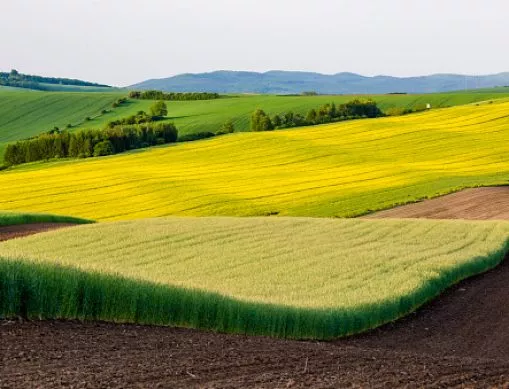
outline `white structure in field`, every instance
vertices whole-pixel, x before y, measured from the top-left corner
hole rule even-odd
[[[428,103],[427,102],[426,109],[431,109],[431,105],[432,104]]]

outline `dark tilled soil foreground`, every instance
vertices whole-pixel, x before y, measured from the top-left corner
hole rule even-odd
[[[331,342],[303,342],[221,334],[185,329],[113,324],[48,321],[34,322],[0,321],[0,388],[305,388],[396,388],[452,388],[509,388],[509,258],[501,266],[483,275],[464,281],[416,313],[367,334]],[[370,217],[412,217],[480,219],[509,219],[509,187],[471,189],[451,195],[374,214]],[[0,240],[65,226],[45,223],[26,226],[0,227]]]
[[[33,223],[29,224],[17,225],[4,226],[0,226],[0,241],[4,241],[10,239],[31,235],[42,232],[57,229],[71,226],[75,226],[77,224],[65,223]]]
[[[410,388],[493,387],[509,388],[509,260],[499,267],[483,275],[464,281],[424,308],[407,318],[364,335],[333,342],[305,342],[278,340],[268,338],[218,334],[194,330],[143,326],[51,321],[33,322],[0,321],[0,388],[188,388],[321,388],[344,387],[383,388],[406,387]]]

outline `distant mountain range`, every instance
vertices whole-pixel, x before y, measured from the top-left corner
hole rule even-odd
[[[439,74],[415,77],[403,77],[379,76],[369,77],[351,73],[339,73],[332,75],[327,75],[318,73],[287,71],[271,71],[263,73],[238,71],[214,71],[216,72],[193,74],[183,74],[167,78],[147,80],[129,87],[131,89],[147,90],[152,89],[177,92],[197,92],[202,91],[222,93],[254,93],[277,94],[300,94],[307,91],[312,91],[321,94],[374,94],[397,93],[430,93],[481,88],[490,88],[500,86],[509,86],[509,72],[492,75],[470,76],[455,74]]]

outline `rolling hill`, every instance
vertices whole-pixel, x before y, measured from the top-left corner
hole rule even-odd
[[[453,74],[438,74],[427,76],[400,78],[388,76],[367,77],[352,73],[340,73],[329,75],[307,72],[271,71],[263,73],[232,71],[214,71],[216,72],[193,74],[183,74],[168,78],[147,80],[128,87],[132,89],[153,89],[178,92],[204,91],[222,93],[252,93],[275,94],[299,94],[306,91],[313,91],[323,94],[375,94],[396,92],[417,93],[433,93],[467,89],[486,88],[509,85],[509,73],[502,73],[494,75],[476,76],[469,76]]]
[[[509,183],[509,102],[499,102],[440,109],[406,116],[363,120],[311,127],[260,133],[238,133],[206,140],[137,151],[111,157],[23,165],[0,172],[0,209],[57,213],[98,220],[117,220],[172,215],[204,216],[219,215],[242,216],[278,215],[285,216],[322,216],[349,217],[473,186],[504,184]]]
[[[44,92],[10,88],[0,90],[0,162],[6,142],[29,138],[58,127],[63,130],[69,124],[73,125],[70,131],[82,129],[96,129],[105,127],[109,121],[120,119],[135,114],[141,110],[148,111],[154,101],[129,99],[126,103],[116,108],[112,108],[112,103],[118,99],[125,96],[125,92],[115,90],[107,93]],[[167,101],[169,116],[167,120],[176,123],[180,135],[206,131],[217,132],[223,123],[229,120],[233,120],[236,131],[249,131],[250,116],[255,109],[260,108],[271,114],[277,114],[289,111],[305,115],[310,109],[334,101],[337,105],[352,100],[356,96],[304,96],[238,95],[224,97],[216,100],[200,101]],[[509,97],[509,91],[500,94],[498,90],[487,90],[474,93],[461,92],[424,95],[381,95],[371,96],[383,110],[396,107],[403,108],[421,108],[430,102],[434,108],[452,106],[500,98]],[[103,110],[109,111],[103,114]]]
[[[424,108],[428,102],[434,108],[447,107],[509,97],[509,90],[504,93],[492,90],[488,90],[480,93],[467,93],[461,92],[437,94],[409,95],[337,96],[297,96],[245,95],[229,96],[214,100],[196,101],[167,101],[168,111],[168,120],[175,123],[179,130],[179,136],[204,131],[217,132],[223,123],[229,120],[233,121],[236,131],[248,131],[250,127],[250,117],[255,109],[260,108],[272,115],[291,111],[304,115],[312,108],[316,109],[323,104],[334,102],[338,105],[348,102],[355,98],[371,98],[375,100],[381,109],[385,111],[391,108]],[[95,118],[91,121],[83,123],[76,128],[96,128],[105,126],[109,121],[136,114],[139,110],[148,111],[153,102],[149,100],[131,100],[127,104],[114,110],[109,114]]]
[[[92,117],[100,114],[102,109],[110,109],[113,102],[124,95],[120,93],[80,93],[48,92],[17,90],[0,90],[0,142],[7,142],[31,137],[50,130],[57,126],[63,129],[70,123],[73,127],[85,122],[85,117]]]
[[[414,310],[454,283],[495,266],[502,260],[509,247],[509,222],[477,222],[402,220],[369,221],[304,218],[160,218],[154,219],[80,226],[0,243],[0,298],[0,316],[20,315],[30,318],[66,318],[181,326],[247,334],[259,334],[291,338],[328,339],[367,330],[396,319]]]

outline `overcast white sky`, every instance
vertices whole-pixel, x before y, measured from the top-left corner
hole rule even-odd
[[[382,74],[404,76],[449,72],[468,74],[485,74],[509,71],[509,0],[503,0],[284,0],[0,0],[0,70],[7,71],[13,68],[25,73],[77,78],[121,86],[128,85],[150,78],[160,78],[187,72],[200,72],[224,69],[262,71],[275,69],[315,71],[329,74],[346,71],[369,75]]]

